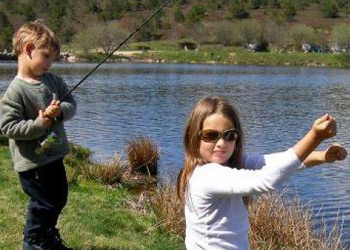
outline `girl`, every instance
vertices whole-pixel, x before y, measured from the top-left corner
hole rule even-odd
[[[243,133],[237,110],[226,100],[218,97],[210,97],[200,100],[194,108],[188,120],[184,136],[185,154],[185,164],[179,175],[177,189],[178,195],[185,204],[186,232],[186,248],[190,250],[199,249],[249,249],[248,234],[248,213],[244,197],[273,190],[283,180],[290,176],[296,169],[320,164],[324,162],[332,162],[345,159],[347,153],[345,149],[339,145],[333,145],[324,151],[312,152],[322,141],[336,135],[336,121],[332,116],[325,115],[315,121],[310,131],[294,147],[283,152],[261,156],[251,156],[243,153]]]

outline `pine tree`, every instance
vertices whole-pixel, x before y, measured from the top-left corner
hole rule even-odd
[[[234,18],[242,19],[243,18],[247,18],[249,17],[249,13],[246,9],[246,4],[241,0],[233,0],[231,3],[230,7],[231,17]]]
[[[321,5],[322,6],[322,10],[324,17],[329,18],[335,18],[339,17],[339,8],[337,2],[336,2],[333,0],[324,0]]]
[[[294,19],[295,15],[296,17],[297,11],[297,10],[294,4],[291,0],[290,0],[286,2],[285,7],[284,14],[286,18],[286,19],[290,20]]]
[[[12,35],[14,31],[12,26],[9,21],[6,15],[0,10],[0,28],[1,26],[0,33],[0,49],[2,50],[7,49],[7,50],[11,49],[12,45]]]

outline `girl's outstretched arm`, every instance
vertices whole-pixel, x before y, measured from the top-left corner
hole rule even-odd
[[[300,141],[296,143],[293,149],[299,160],[303,162],[317,147],[323,140],[330,138],[336,135],[336,119],[327,114],[320,118],[315,121],[311,129]]]
[[[347,156],[347,152],[345,148],[339,144],[335,143],[328,147],[326,150],[322,151],[314,151],[305,159],[303,163],[306,167],[310,167],[319,165],[323,163],[332,163],[336,161],[340,161],[345,159]]]

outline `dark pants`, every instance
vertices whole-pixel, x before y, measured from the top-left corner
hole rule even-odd
[[[18,173],[23,190],[30,198],[27,215],[27,219],[24,231],[24,239],[32,238],[43,237],[50,228],[55,228],[58,220],[58,218],[67,201],[68,191],[68,187],[65,169],[63,163],[63,158],[45,165],[28,171]]]

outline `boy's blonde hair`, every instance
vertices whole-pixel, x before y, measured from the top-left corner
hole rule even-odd
[[[13,36],[12,42],[16,55],[19,56],[22,52],[25,44],[29,43],[33,43],[37,49],[46,48],[54,52],[58,56],[60,53],[60,45],[58,40],[56,36],[53,31],[43,24],[42,20],[37,20],[23,25]]]

